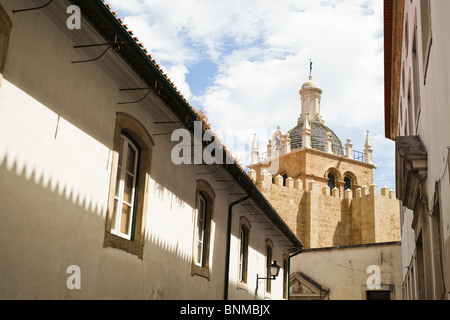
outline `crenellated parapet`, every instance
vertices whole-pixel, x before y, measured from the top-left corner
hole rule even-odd
[[[265,155],[259,154],[255,137],[252,146],[249,176],[288,225],[302,241],[305,248],[319,248],[396,241],[400,241],[400,205],[393,190],[386,187],[379,188],[374,184],[373,171],[376,167],[373,162],[373,147],[368,130],[365,136],[364,151],[356,151],[350,138],[343,144],[333,130],[325,125],[320,109],[322,91],[317,83],[310,78],[303,85],[300,91],[301,103],[301,113],[296,126],[284,134],[279,126],[269,141]]]
[[[285,178],[280,175],[275,176],[275,177],[266,170],[262,170],[259,178],[257,181],[257,175],[255,169],[250,169],[248,173],[253,182],[264,185],[264,190],[270,191],[272,185],[275,185],[284,188],[320,193],[326,196],[329,196],[335,198],[341,198],[345,199],[360,198],[367,196],[379,195],[391,199],[396,199],[395,195],[395,191],[385,186],[380,189],[380,193],[378,193],[378,186],[374,184],[367,186],[366,185],[356,188],[355,192],[349,189],[345,190],[343,197],[340,196],[339,189],[335,187],[331,191],[329,186],[321,187],[320,184],[313,180],[308,183],[306,188],[304,190],[304,182],[300,179],[294,179],[290,177]]]
[[[300,179],[287,178],[280,175],[274,176],[264,169],[257,179],[256,173],[253,169],[248,172],[250,177],[290,227],[304,243],[305,247],[315,248],[342,245],[351,245],[382,242],[396,241],[400,240],[399,203],[395,196],[395,192],[387,187],[378,188],[375,184],[358,187],[354,192],[348,188],[341,197],[339,188],[331,189],[327,186],[322,186],[317,182],[313,180],[306,184]]]

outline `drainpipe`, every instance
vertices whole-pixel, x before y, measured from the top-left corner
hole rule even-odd
[[[229,282],[230,256],[231,238],[232,216],[232,208],[236,205],[250,198],[250,195],[247,196],[230,204],[228,210],[228,216],[227,235],[226,254],[225,271],[224,292],[224,301],[228,300],[228,286]]]

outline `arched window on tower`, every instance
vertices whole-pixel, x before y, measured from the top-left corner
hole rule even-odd
[[[352,182],[350,178],[349,177],[345,177],[344,180],[344,198],[345,196],[345,191],[349,189],[352,190]]]
[[[288,176],[289,175],[285,174],[281,177],[283,177],[283,186],[286,187],[286,181],[288,177]]]
[[[350,189],[351,191],[352,186],[351,179],[349,177],[345,177],[344,180],[345,184],[344,185],[344,191],[347,191],[345,190]]]
[[[336,186],[336,178],[334,174],[330,173],[328,175],[328,186],[330,189],[330,195],[332,195],[332,191]]]

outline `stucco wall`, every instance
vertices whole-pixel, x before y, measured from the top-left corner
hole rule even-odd
[[[426,38],[422,37],[422,30],[428,28],[422,24],[421,0],[405,1],[403,17],[401,44],[401,66],[395,76],[400,78],[399,98],[396,102],[398,110],[398,131],[394,133],[400,136],[418,135],[427,151],[427,178],[421,187],[422,196],[427,195],[426,207],[432,211],[435,191],[435,183],[439,180],[440,205],[441,217],[431,217],[423,210],[420,219],[415,219],[414,232],[404,238],[404,250],[405,264],[409,264],[415,255],[411,248],[415,248],[415,243],[418,239],[420,232],[423,231],[423,249],[425,253],[426,267],[425,275],[427,284],[427,299],[439,299],[443,297],[448,299],[449,295],[442,286],[440,278],[445,274],[446,281],[445,288],[450,286],[450,189],[449,150],[450,132],[448,128],[450,96],[449,91],[450,86],[448,75],[450,71],[450,59],[448,53],[450,42],[448,35],[450,28],[450,23],[447,17],[450,11],[450,2],[443,0],[429,0],[430,6],[431,32],[432,43],[425,43]],[[403,228],[411,231],[408,224],[412,222],[412,212],[408,210]],[[439,241],[442,241],[442,257],[444,262],[443,271],[439,266],[440,256]],[[417,64],[414,59],[413,45],[417,45]],[[420,107],[420,112],[415,113],[414,108],[417,103]],[[438,229],[441,234],[441,239],[437,238]],[[416,33],[416,42],[413,41]],[[417,285],[412,283],[414,289]],[[411,91],[408,96],[409,87]],[[409,106],[413,107],[408,111]]]
[[[236,199],[217,180],[232,178],[223,173],[205,175],[205,166],[174,165],[170,157],[175,142],[170,142],[170,135],[155,136],[150,169],[143,258],[115,249],[103,247],[112,162],[116,112],[126,112],[139,120],[151,135],[174,130],[170,125],[158,126],[154,121],[166,121],[174,116],[158,97],[151,95],[141,104],[118,105],[129,98],[118,90],[132,86],[143,87],[143,83],[117,54],[110,51],[97,62],[72,64],[71,61],[99,55],[97,50],[82,51],[74,49],[74,45],[105,42],[84,18],[81,30],[68,31],[65,25],[67,3],[59,1],[49,8],[29,14],[10,14],[13,25],[0,93],[0,245],[2,249],[0,267],[0,299],[223,299],[228,204]],[[196,187],[199,177],[207,181],[217,193],[211,226],[210,279],[191,275]],[[252,232],[249,272],[249,291],[235,293],[237,266],[233,265],[230,272],[230,298],[264,298],[263,289],[255,296],[256,273],[265,273],[265,239],[274,235],[264,229],[262,224],[255,222]],[[66,271],[69,265],[78,265],[81,271],[81,290],[69,290],[66,284],[69,275]],[[234,223],[232,233],[232,265],[237,262],[239,227]],[[30,6],[29,1],[10,1],[1,1],[7,13],[17,8]],[[271,299],[282,299],[282,281],[273,281]],[[288,248],[274,243],[274,259],[281,261]],[[233,219],[240,219],[241,205],[234,207]]]
[[[371,288],[367,286],[367,279],[375,273],[367,273],[369,266],[375,266],[379,267],[380,272],[380,289],[385,290],[391,290],[391,299],[398,300],[402,298],[402,277],[401,254],[401,247],[399,242],[394,243],[378,244],[357,246],[351,247],[314,249],[306,250],[293,258],[291,262],[291,272],[301,272],[316,282],[324,288],[329,290],[329,294],[328,298],[331,300],[366,300],[365,291]],[[291,293],[291,299],[295,299],[299,297]],[[370,287],[374,282],[369,282]]]

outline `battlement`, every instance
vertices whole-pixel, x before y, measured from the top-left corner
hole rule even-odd
[[[248,174],[249,176],[256,184],[262,188],[263,192],[269,192],[273,184],[283,188],[290,189],[294,189],[302,191],[307,191],[322,194],[334,198],[344,198],[346,199],[361,198],[365,196],[370,196],[379,195],[391,199],[396,200],[395,191],[385,186],[380,189],[380,193],[378,193],[378,186],[374,184],[370,186],[365,185],[356,189],[353,196],[353,190],[347,189],[342,197],[341,196],[338,188],[330,189],[328,186],[322,187],[315,181],[310,181],[307,186],[307,188],[304,188],[304,184],[302,180],[299,179],[295,180],[289,177],[284,182],[284,178],[280,175],[273,177],[268,171],[264,170],[261,173],[260,178],[257,182],[256,175],[256,170],[251,169]]]
[[[370,196],[379,195],[391,199],[396,199],[395,192],[387,187],[382,187],[380,193],[378,193],[378,186],[373,183],[370,187],[366,186],[358,187],[355,191],[355,196],[352,190],[348,189],[344,192],[344,198],[346,199],[361,198],[365,196]],[[313,181],[309,183],[309,187],[308,191],[321,193],[321,194],[329,196],[336,198],[339,198],[339,189],[335,188],[330,191],[330,188],[327,186],[320,188],[320,185]]]
[[[394,191],[386,187],[379,189],[377,185],[357,187],[353,192],[350,188],[343,192],[336,188],[331,189],[327,186],[321,186],[319,182],[311,180],[306,184],[300,179],[284,178],[280,175],[273,177],[267,170],[261,170],[259,177],[255,170],[251,169],[248,174],[250,177],[288,225],[302,241],[306,248],[316,248],[343,245],[349,245],[395,241],[400,240],[399,204]]]

